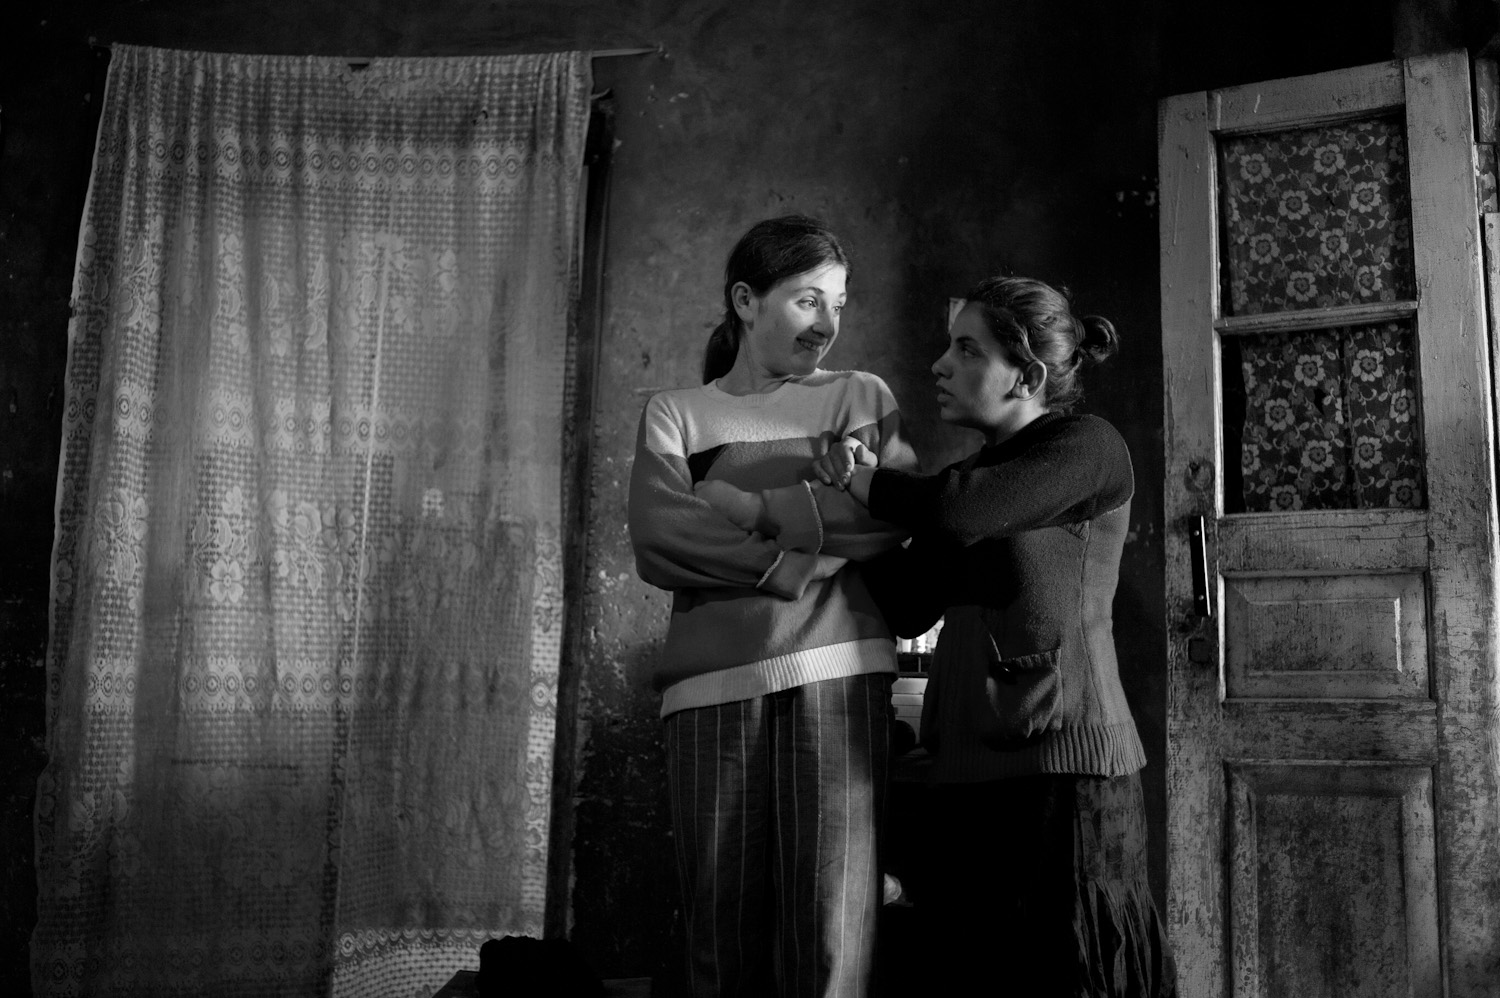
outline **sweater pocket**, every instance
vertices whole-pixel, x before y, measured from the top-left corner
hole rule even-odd
[[[981,741],[990,748],[1003,749],[1021,748],[1060,726],[1060,711],[1062,676],[1058,664],[1060,648],[1013,658],[990,660],[985,678],[986,710],[979,732]]]

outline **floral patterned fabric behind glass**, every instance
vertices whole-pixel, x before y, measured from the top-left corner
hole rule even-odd
[[[1377,118],[1289,132],[1228,137],[1220,142],[1227,315],[1236,315],[1410,299],[1414,288],[1405,136],[1398,121]]]
[[[1409,300],[1414,294],[1405,139],[1398,119],[1369,119],[1288,132],[1230,137],[1220,141],[1225,314],[1243,315]],[[1236,337],[1226,349],[1240,357],[1240,371],[1226,371],[1226,377],[1243,376],[1246,415],[1239,433],[1243,507],[1230,498],[1230,509],[1248,511],[1423,506],[1421,439],[1415,420],[1414,342],[1409,323]],[[1226,446],[1234,446],[1234,427],[1227,427]]]
[[[76,267],[54,564],[46,768],[38,796],[39,919],[32,945],[37,995],[430,995],[490,937],[542,929],[561,605],[561,443],[570,316],[577,294],[575,231],[590,82],[586,55],[376,61],[359,73],[338,59],[215,55],[118,46],[114,53]]]
[[[1422,456],[1416,410],[1413,346],[1410,325],[1395,322],[1372,326],[1236,337],[1245,389],[1245,419],[1240,443],[1244,509],[1231,510],[1249,512],[1386,507],[1420,508],[1424,504]]]

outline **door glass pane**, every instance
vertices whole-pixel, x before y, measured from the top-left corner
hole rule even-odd
[[[1414,299],[1407,156],[1404,132],[1399,118],[1384,117],[1281,132],[1225,137],[1219,141],[1220,194],[1223,231],[1223,309],[1227,316]]]
[[[1413,325],[1407,320],[1309,331],[1225,336],[1223,342],[1225,504],[1228,513],[1425,506],[1421,437],[1418,423]]]

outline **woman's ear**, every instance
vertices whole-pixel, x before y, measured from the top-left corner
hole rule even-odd
[[[730,295],[737,315],[746,326],[750,325],[754,319],[756,298],[751,288],[744,282],[738,282],[731,287]]]
[[[1044,388],[1047,376],[1047,368],[1042,362],[1034,360],[1027,365],[1021,377],[1012,388],[1011,394],[1018,399],[1025,400],[1041,396]]]

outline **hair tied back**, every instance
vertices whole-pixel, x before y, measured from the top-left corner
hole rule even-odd
[[[1080,334],[1077,348],[1081,360],[1084,356],[1096,363],[1105,361],[1119,350],[1119,338],[1114,326],[1108,319],[1097,315],[1087,315],[1079,318]]]

